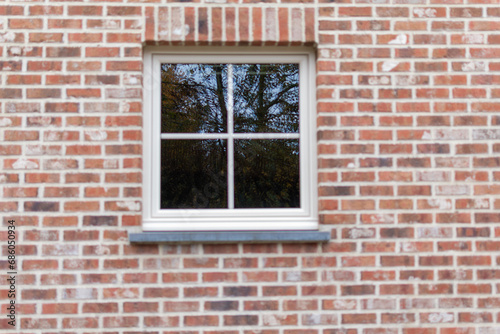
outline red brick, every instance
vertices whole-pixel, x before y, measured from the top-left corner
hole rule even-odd
[[[137,326],[139,322],[139,318],[137,317],[117,316],[115,317],[103,317],[103,326],[106,328],[115,328],[126,327],[124,328],[133,327],[137,327]]]
[[[410,295],[414,293],[414,290],[413,285],[407,284],[391,284],[387,285],[381,285],[380,288],[380,294],[383,295],[398,295],[405,294]]]
[[[135,288],[131,287],[133,288],[104,288],[103,291],[103,295],[104,299],[121,299],[126,298],[133,299],[131,298],[137,299],[139,296],[139,288]]]
[[[21,293],[23,300],[53,300],[56,298],[57,292],[56,294],[56,289],[24,289]]]
[[[215,316],[211,315],[213,316],[186,316],[184,319],[184,325],[189,327],[194,326],[204,326],[202,327],[211,326],[218,326],[219,324],[219,316]]]
[[[372,8],[370,7],[339,7],[338,10],[339,16],[356,17],[361,17],[372,16]]]
[[[163,303],[164,307],[164,310],[168,312],[188,312],[199,311],[200,309],[200,303],[198,302],[184,301],[179,302],[175,301],[167,301]]]
[[[85,303],[82,308],[82,312],[85,313],[114,313],[118,312],[118,303]]]
[[[371,313],[368,313],[364,314],[343,314],[342,317],[342,321],[341,319],[342,324],[369,324],[376,323],[376,314]]]
[[[77,314],[78,312],[78,304],[74,303],[62,303],[52,304],[48,303],[42,305],[42,313],[45,314]]]
[[[215,287],[205,287],[201,288],[193,287],[191,288],[184,288],[184,296],[187,298],[211,297],[215,297],[218,293],[218,289]],[[229,296],[234,296],[231,294],[229,294]],[[225,290],[228,288],[224,288]]]

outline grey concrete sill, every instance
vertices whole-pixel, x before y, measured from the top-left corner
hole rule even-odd
[[[330,233],[317,231],[240,231],[218,232],[202,231],[200,232],[153,232],[133,233],[129,234],[129,239],[131,243],[234,243],[243,242],[248,243],[293,242],[297,243],[328,242],[330,239]]]

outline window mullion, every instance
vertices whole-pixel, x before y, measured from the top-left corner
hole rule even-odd
[[[229,63],[227,69],[228,87],[227,89],[228,93],[227,117],[228,123],[228,144],[227,142],[228,156],[227,160],[228,162],[228,209],[234,209],[234,148],[233,125],[233,109],[234,105],[233,98],[233,65]]]

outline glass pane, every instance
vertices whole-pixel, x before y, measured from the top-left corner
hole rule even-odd
[[[289,208],[300,207],[299,164],[299,140],[281,140],[235,140],[235,168],[234,172],[235,202],[235,208]]]
[[[162,140],[161,145],[161,209],[184,208],[227,208],[227,161],[226,140]]]
[[[161,64],[161,111],[162,115],[161,122],[161,133],[220,133],[227,132],[227,113],[226,109],[227,97],[227,65],[213,64]]]
[[[299,124],[299,64],[234,64],[234,131],[239,133],[254,132],[268,133],[273,132],[293,133],[298,132]]]

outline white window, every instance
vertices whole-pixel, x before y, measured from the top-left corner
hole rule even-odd
[[[214,231],[259,230],[312,230],[318,228],[316,188],[316,152],[315,69],[314,54],[303,49],[229,48],[150,48],[145,50],[144,159],[144,177],[143,230],[148,231]]]

